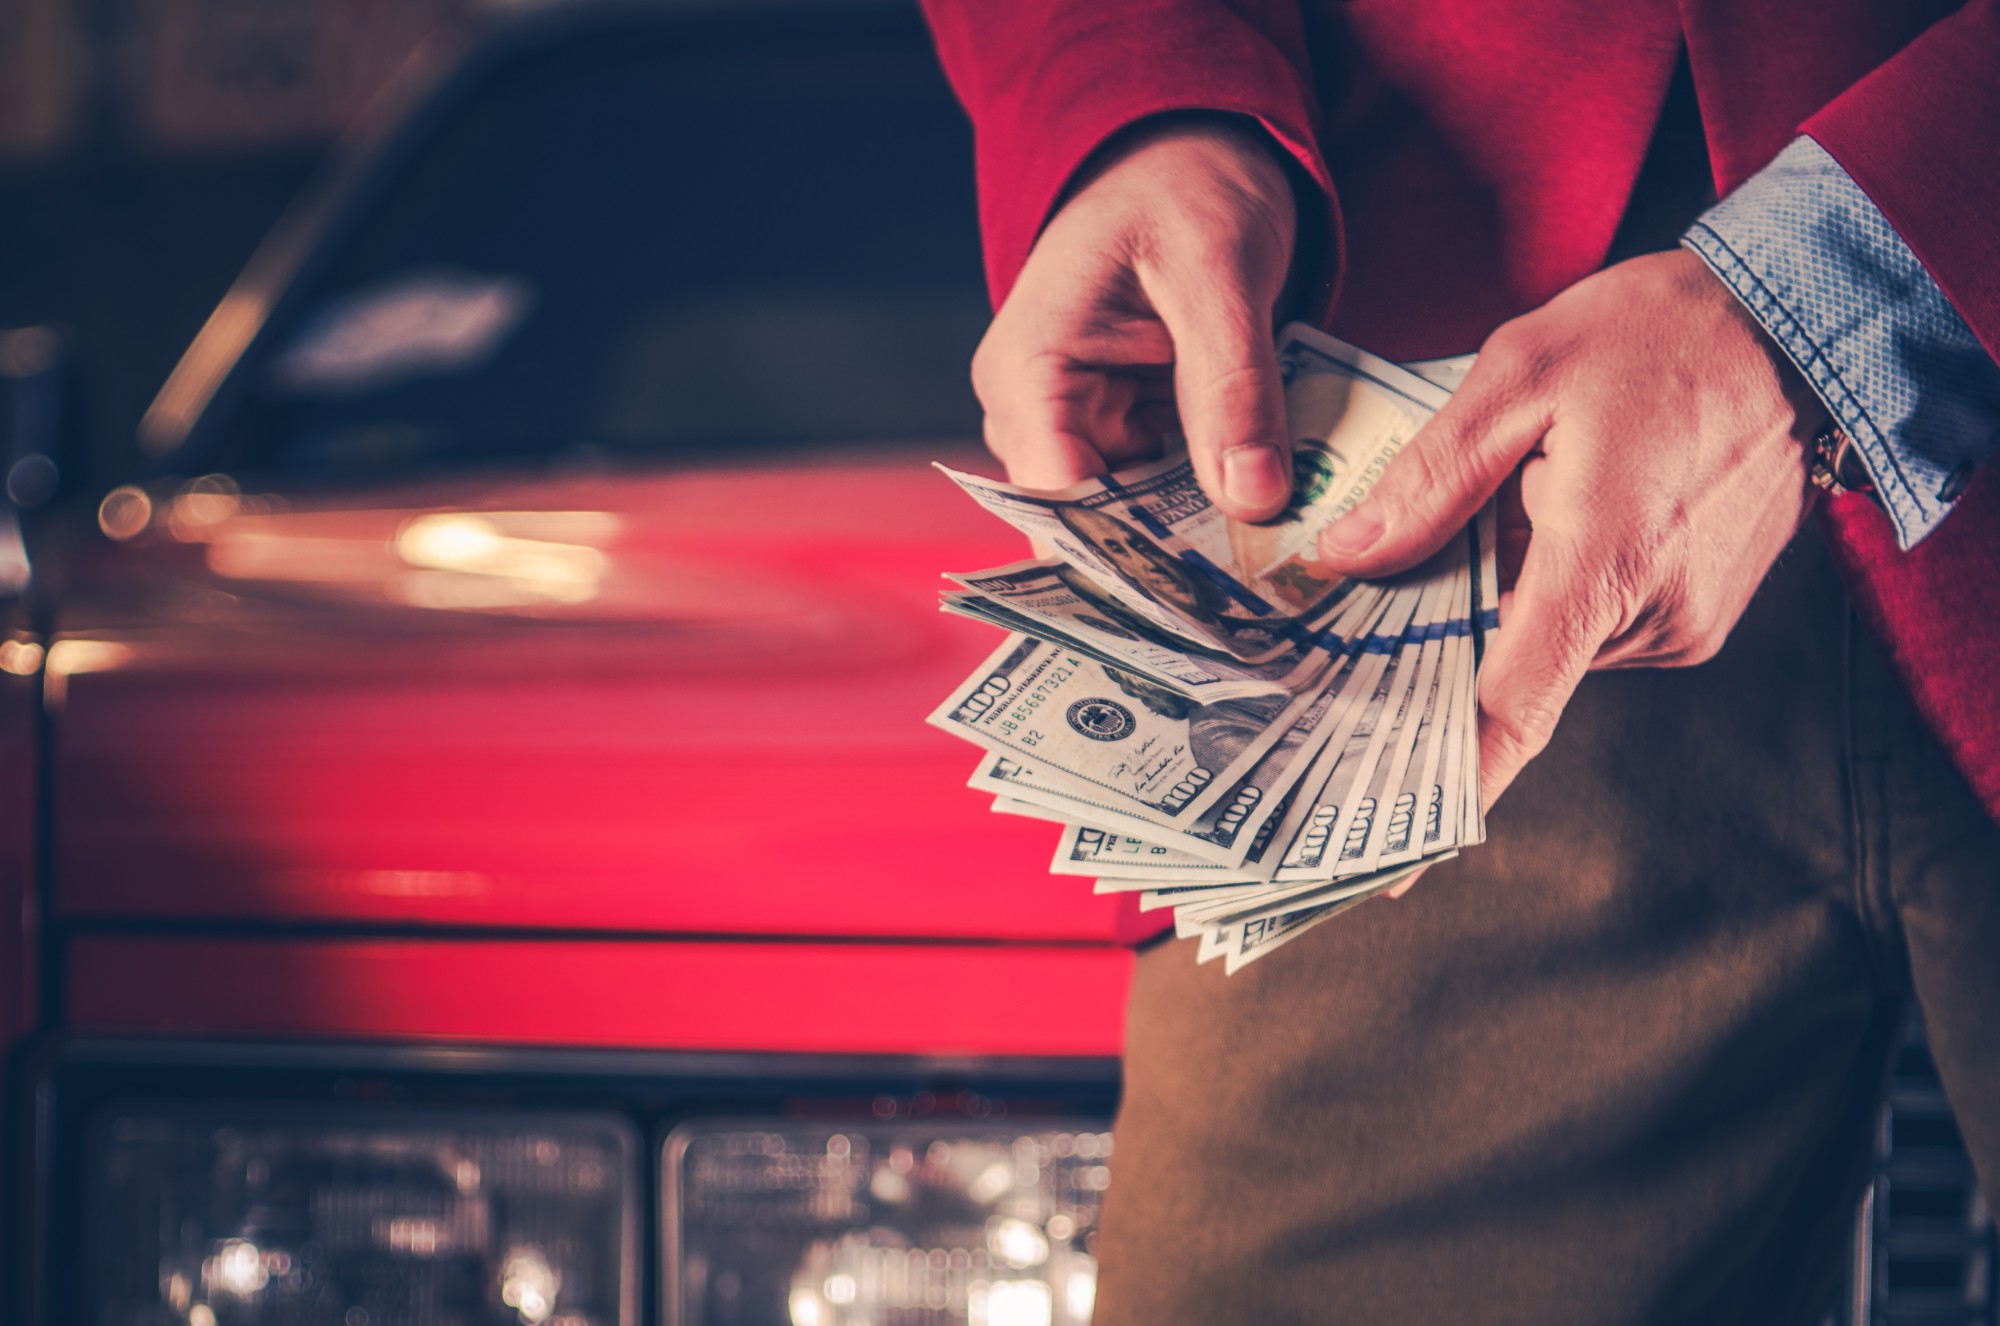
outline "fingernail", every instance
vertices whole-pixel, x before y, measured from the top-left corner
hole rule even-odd
[[[1264,509],[1281,502],[1288,496],[1290,475],[1285,459],[1277,448],[1266,446],[1246,446],[1227,451],[1222,460],[1224,494],[1232,501],[1246,507]]]
[[[1364,553],[1379,541],[1384,531],[1384,522],[1375,508],[1365,504],[1339,519],[1322,533],[1321,540],[1326,551],[1336,556],[1356,556]]]

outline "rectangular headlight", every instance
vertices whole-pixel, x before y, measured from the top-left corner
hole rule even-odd
[[[94,1122],[89,1148],[83,1299],[96,1326],[622,1326],[637,1326],[637,1147],[620,1119],[379,1111],[333,1113],[140,1108],[109,1111]]]
[[[665,1230],[673,1321],[680,1326],[886,1326],[906,1322],[976,1326],[1083,1326],[1090,1318],[1096,1286],[1095,1235],[1113,1139],[1102,1123],[1014,1128],[969,1122],[924,1125],[690,1124],[677,1129],[666,1144]]]

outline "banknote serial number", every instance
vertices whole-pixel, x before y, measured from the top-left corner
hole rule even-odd
[[[1058,664],[1049,668],[1046,674],[1018,700],[996,726],[1003,736],[1014,737],[1023,747],[1034,748],[1047,735],[1039,729],[1027,726],[1037,710],[1045,703],[1055,697],[1061,683],[1075,675],[1075,669]]]
[[[1028,726],[1038,709],[1053,698],[1062,683],[1075,676],[1075,668],[1061,663],[1054,663],[1043,669],[1030,687],[1017,698],[991,725],[1003,736],[1017,740],[1024,747],[1035,747],[1047,734]],[[972,724],[988,722],[992,712],[1015,688],[1007,674],[992,674],[964,700],[957,713],[960,720]]]

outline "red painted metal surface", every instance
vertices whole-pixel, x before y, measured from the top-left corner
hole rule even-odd
[[[998,642],[996,632],[937,613],[938,575],[1020,557],[1018,539],[955,492],[918,454],[819,457],[754,468],[377,492],[271,509],[258,500],[181,501],[96,569],[65,622],[83,668],[67,679],[57,771],[59,910],[68,917],[221,917],[700,933],[1091,940],[1112,936],[1113,909],[1081,880],[1049,878],[1050,826],[994,814],[963,783],[978,753],[922,725],[922,716]]]
[[[409,1039],[535,1045],[762,1051],[964,1055],[1117,1055],[1131,954],[1115,948],[1000,945],[250,939],[101,937],[80,940],[73,948],[67,998],[75,1027],[105,1032]]]

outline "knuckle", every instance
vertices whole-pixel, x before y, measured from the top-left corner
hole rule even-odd
[[[1268,234],[1276,237],[1275,226],[1266,209],[1250,200],[1242,191],[1223,185],[1196,188],[1183,193],[1153,234],[1153,258],[1195,270],[1211,270],[1218,265],[1240,265]]]
[[[1502,323],[1489,333],[1482,349],[1482,358],[1490,357],[1500,361],[1516,361],[1527,355],[1532,344],[1538,339],[1531,324],[1525,317],[1517,317]]]
[[[1212,224],[1186,227],[1154,246],[1135,265],[1141,284],[1163,311],[1180,310],[1189,321],[1218,333],[1231,342],[1269,340],[1268,312],[1259,315],[1256,306],[1263,298],[1275,297],[1283,268],[1246,241],[1240,229]]]
[[[1004,462],[1009,458],[1009,436],[996,422],[992,415],[988,414],[982,419],[982,436],[984,444],[989,453]]]
[[[1487,387],[1498,404],[1513,405],[1538,396],[1550,387],[1567,355],[1563,341],[1549,333],[1532,313],[1505,322],[1490,334],[1481,349],[1479,363],[1487,366]]]
[[[1684,561],[1674,560],[1661,576],[1661,581],[1652,598],[1651,612],[1658,625],[1655,633],[1660,662],[1665,666],[1694,666],[1708,661],[1719,653],[1730,633],[1733,622],[1720,591],[1693,574]]]
[[[1521,316],[1503,323],[1488,336],[1486,348],[1512,378],[1536,380],[1544,375],[1555,359],[1554,348],[1531,316]]]
[[[1410,517],[1424,503],[1459,493],[1475,481],[1475,468],[1468,451],[1453,435],[1433,432],[1422,445],[1406,447],[1389,467],[1374,489],[1375,500],[1390,510],[1392,523],[1400,523]]]
[[[1223,363],[1207,369],[1196,387],[1211,397],[1249,395],[1261,389],[1264,381],[1255,366],[1244,363]]]
[[[1162,237],[1156,258],[1192,282],[1201,276],[1240,267],[1245,258],[1242,234],[1225,218],[1210,207],[1187,217],[1187,222]]]
[[[1588,561],[1562,580],[1568,589],[1553,606],[1553,626],[1547,642],[1564,671],[1580,672],[1595,655],[1601,643],[1634,630],[1643,616],[1643,591],[1633,579],[1630,568],[1619,555]],[[1573,551],[1567,555],[1581,561],[1585,554]]]
[[[1605,563],[1599,585],[1599,611],[1609,625],[1608,635],[1618,635],[1641,629],[1651,622],[1671,619],[1662,617],[1661,607],[1672,601],[1672,592],[1664,593],[1653,584],[1655,567],[1650,552],[1627,542],[1618,546]]]
[[[1675,666],[1696,666],[1710,661],[1719,654],[1728,637],[1726,632],[1710,628],[1696,634],[1684,644],[1676,659]]]
[[[1722,649],[1729,635],[1728,624],[1716,613],[1703,612],[1678,618],[1663,642],[1672,655],[1672,666],[1695,666],[1713,659]]]
[[[1561,705],[1543,697],[1519,697],[1504,705],[1481,709],[1481,725],[1483,738],[1504,764],[1514,768],[1524,764],[1542,751],[1549,741],[1561,712]]]
[[[1711,660],[1719,650],[1721,642],[1704,637],[1690,636],[1662,639],[1621,666],[1657,668],[1685,668],[1698,666]]]
[[[974,351],[969,364],[969,377],[974,393],[984,407],[990,410],[1000,397],[997,387],[999,377],[1003,374],[1002,362],[1010,353],[996,324],[982,339]]]
[[[1199,381],[1190,385],[1202,407],[1192,413],[1208,416],[1201,422],[1214,425],[1223,434],[1199,440],[1225,446],[1237,440],[1231,433],[1266,423],[1264,415],[1265,378],[1254,365],[1236,364],[1212,368],[1203,372]],[[1232,420],[1239,425],[1239,429],[1228,428]]]
[[[1657,541],[1627,533],[1607,540],[1586,536],[1587,546],[1572,547],[1567,554],[1573,562],[1572,591],[1564,607],[1566,616],[1574,618],[1579,632],[1595,632],[1589,642],[1593,648],[1607,639],[1657,636],[1673,624],[1683,588],[1676,579],[1675,562],[1661,557]],[[1613,512],[1591,512],[1586,524],[1599,529],[1624,525]]]

